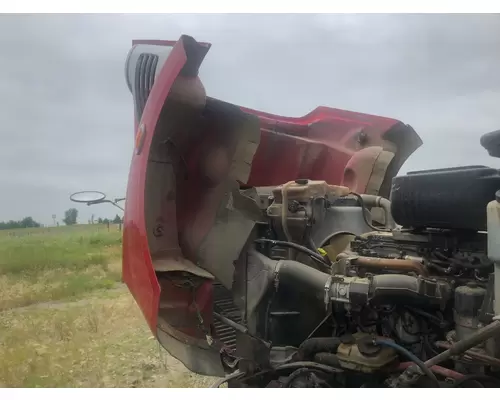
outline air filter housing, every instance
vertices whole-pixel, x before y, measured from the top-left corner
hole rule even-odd
[[[411,228],[429,228],[458,229],[479,231],[486,230],[486,207],[489,202],[495,199],[495,194],[500,186],[500,171],[495,169],[482,166],[469,166],[462,167],[412,172],[404,176],[395,177],[392,181],[391,196],[391,209],[394,220],[401,226]]]

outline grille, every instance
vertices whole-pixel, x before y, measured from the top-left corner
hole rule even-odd
[[[157,55],[149,53],[142,53],[138,58],[135,71],[135,85],[134,90],[137,116],[139,121],[141,119],[147,100],[154,83],[156,69],[159,57]]]
[[[240,324],[242,319],[240,312],[235,305],[232,299],[231,293],[223,286],[219,283],[214,283],[214,311]],[[236,331],[232,328],[215,319],[214,320],[214,326],[217,338],[233,351],[236,349]]]

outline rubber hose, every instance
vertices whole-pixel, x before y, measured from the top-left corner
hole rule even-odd
[[[366,304],[370,302],[389,303],[403,301],[407,303],[413,301],[419,304],[440,304],[447,292],[446,287],[430,281],[422,281],[416,277],[394,274],[376,275],[372,280],[362,279],[355,280],[349,287],[351,302],[358,304]],[[280,284],[290,287],[299,292],[314,296],[323,303],[325,294],[325,284],[331,279],[331,275],[317,270],[299,262],[290,260],[272,260],[260,253],[259,256],[269,272],[271,285],[277,275]]]
[[[240,371],[236,371],[230,374],[225,377],[218,380],[213,384],[209,387],[212,388],[218,388],[223,384],[233,379],[236,379],[244,376],[245,374],[245,372]]]
[[[319,353],[317,353],[314,358],[314,361],[319,363],[328,365],[334,367],[341,368],[341,366],[338,358],[335,354],[323,352]]]
[[[432,303],[441,304],[441,296],[446,295],[445,286],[442,285],[438,288],[437,282],[434,289],[435,293],[431,293],[430,289],[426,290],[419,285],[423,284],[428,285],[434,285],[429,281],[422,282],[416,277],[406,275],[390,274],[384,274],[373,277],[370,292],[371,302],[388,304],[403,298],[405,302],[412,301],[418,304],[425,303]],[[426,292],[421,294],[421,291]]]
[[[403,347],[391,341],[379,339],[374,340],[374,344],[379,346],[383,346],[392,348],[397,351],[401,354],[405,356],[416,364],[422,371],[436,386],[436,387],[440,388],[440,384],[438,380],[434,374],[424,363],[424,362],[412,353]]]
[[[312,372],[310,368],[299,368],[293,372],[287,377],[284,380],[282,384],[284,389],[285,388],[289,388],[293,381],[301,375],[306,373],[310,373]]]
[[[388,229],[394,229],[396,225],[392,217],[391,210],[391,201],[380,196],[373,195],[361,194],[361,197],[366,205],[370,207],[379,207],[384,210],[385,218],[385,227]]]
[[[324,292],[325,284],[331,275],[317,270],[299,262],[288,260],[281,260],[276,263],[275,271],[278,275],[280,284],[284,284],[291,287],[300,292],[315,295],[319,298],[319,294]]]
[[[317,337],[305,340],[299,347],[297,354],[297,361],[308,360],[312,360],[315,354],[321,352],[328,352],[335,353],[341,343],[340,339],[336,337]]]

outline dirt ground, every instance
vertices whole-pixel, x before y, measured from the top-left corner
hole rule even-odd
[[[7,387],[206,387],[215,382],[214,378],[198,376],[192,373],[160,347],[152,335],[134,300],[125,287],[121,285],[113,289],[95,292],[82,299],[74,301],[55,301],[14,308],[0,313],[0,386]]]
[[[216,379],[194,375],[167,353],[155,340],[133,298],[121,281],[121,231],[115,226],[110,228],[99,224],[64,227],[23,229],[0,232],[0,387],[207,387]]]

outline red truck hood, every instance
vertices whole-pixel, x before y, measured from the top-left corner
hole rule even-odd
[[[206,344],[206,336],[212,321],[212,305],[215,280],[230,291],[232,282],[232,267],[253,228],[249,198],[241,195],[241,188],[278,185],[300,178],[324,180],[331,184],[344,185],[359,193],[389,195],[391,181],[409,155],[421,145],[421,140],[412,128],[395,119],[324,107],[320,107],[305,116],[296,118],[273,115],[226,103],[208,96],[198,76],[198,70],[210,46],[183,35],[178,41],[135,41],[127,59],[126,74],[128,87],[133,94],[136,117],[136,143],[130,169],[124,225],[123,256],[123,278],[141,309],[151,329],[166,349],[195,372],[212,375],[222,375],[218,355]],[[194,291],[170,282],[168,274],[176,271],[189,272],[201,278],[202,282]]]

